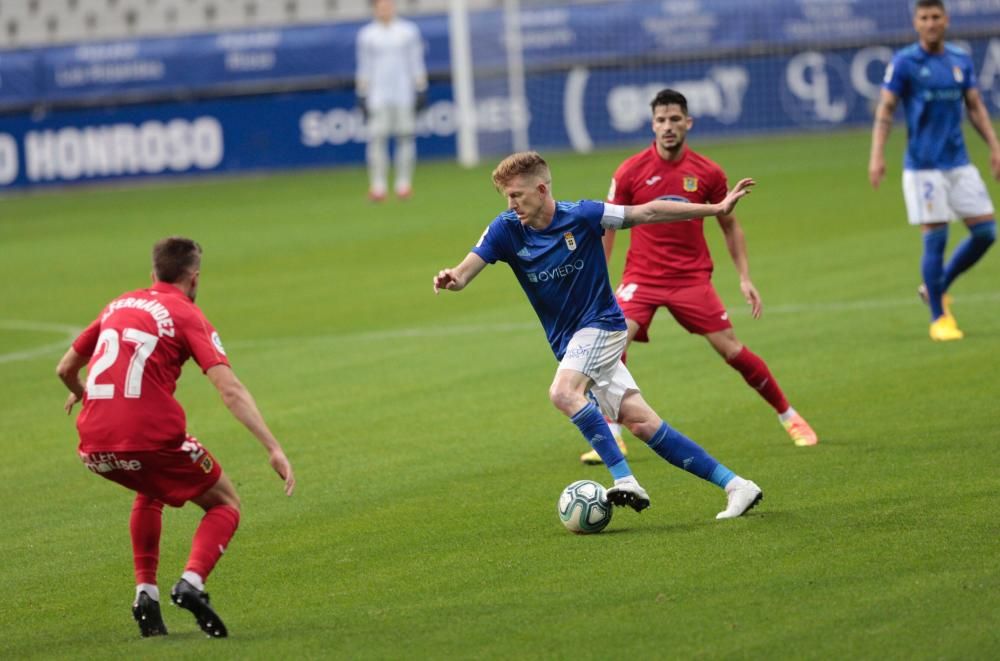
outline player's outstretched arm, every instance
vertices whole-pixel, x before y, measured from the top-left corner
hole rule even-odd
[[[79,377],[80,370],[85,367],[89,358],[81,355],[71,346],[58,364],[56,370],[57,375],[70,392],[64,405],[64,409],[68,416],[72,411],[73,406],[83,399],[84,386]]]
[[[433,293],[438,294],[441,289],[456,291],[461,290],[485,268],[487,262],[474,253],[470,252],[461,263],[452,268],[443,269],[433,278]]]
[[[205,373],[213,385],[218,391],[225,405],[235,417],[251,431],[268,452],[270,465],[285,482],[285,494],[291,496],[295,486],[295,480],[291,464],[285,455],[281,446],[266,424],[250,392],[239,380],[228,365],[215,365]]]
[[[899,98],[891,91],[882,88],[879,102],[875,112],[872,134],[870,157],[868,169],[869,181],[873,188],[877,189],[885,175],[886,169],[884,154],[885,145],[892,127],[893,117]]]
[[[625,215],[622,225],[623,229],[642,224],[682,221],[709,216],[727,215],[731,213],[740,199],[748,195],[756,182],[750,178],[744,178],[739,181],[727,194],[723,200],[716,204],[698,204],[665,200],[654,200],[641,205],[625,206]]]

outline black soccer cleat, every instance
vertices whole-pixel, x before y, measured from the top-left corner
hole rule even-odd
[[[139,595],[132,607],[132,614],[140,629],[140,633],[143,638],[169,634],[162,618],[159,602],[151,598],[147,593],[143,591]]]
[[[193,613],[200,628],[208,636],[214,638],[223,638],[228,636],[227,629],[221,619],[215,612],[210,605],[209,595],[197,589],[185,580],[181,579],[173,587],[171,593],[171,601],[176,605]]]

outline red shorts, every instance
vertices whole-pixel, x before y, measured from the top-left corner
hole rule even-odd
[[[88,469],[100,476],[174,507],[179,507],[203,494],[215,484],[221,476],[222,468],[212,455],[194,437],[188,436],[180,446],[158,450],[130,452],[80,452],[80,459]]]
[[[647,285],[640,285],[624,280],[617,290],[616,296],[626,318],[638,323],[639,329],[634,340],[641,342],[649,342],[648,328],[658,307],[666,307],[680,325],[691,333],[701,335],[726,330],[732,327],[726,309],[711,282],[675,287],[662,287]]]

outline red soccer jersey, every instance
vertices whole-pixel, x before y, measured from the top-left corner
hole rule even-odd
[[[610,203],[624,205],[636,205],[659,199],[698,203],[716,203],[724,199],[727,192],[726,174],[718,165],[703,156],[684,147],[681,159],[675,162],[661,159],[654,144],[649,148],[636,154],[623,162],[614,175],[608,197]],[[689,221],[641,225],[631,229],[631,243],[627,253],[623,282],[653,285],[683,285],[709,281],[714,266],[704,237],[702,218]]]
[[[192,356],[204,372],[218,364],[229,365],[218,335],[198,307],[174,285],[158,282],[151,287],[126,293],[112,301],[73,343],[74,350],[82,356],[90,356],[83,406],[77,421],[81,452],[155,450],[183,442],[186,429],[185,412],[173,396],[182,365]]]

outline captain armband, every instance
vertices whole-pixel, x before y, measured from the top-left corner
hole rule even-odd
[[[605,229],[611,229],[615,230],[620,229],[624,226],[625,216],[625,206],[606,203],[604,205],[604,213],[601,222],[601,226]]]

